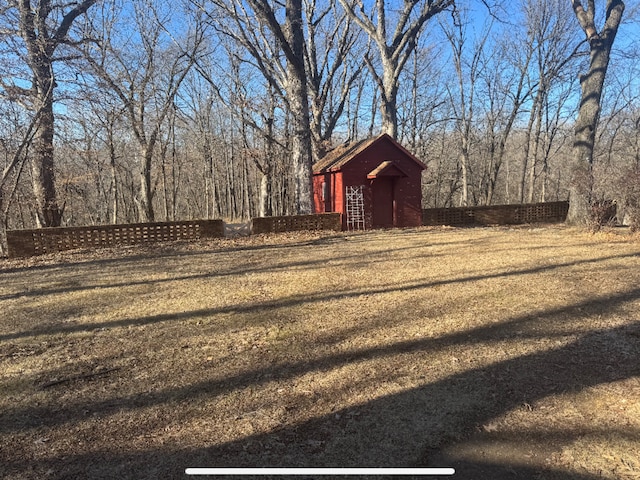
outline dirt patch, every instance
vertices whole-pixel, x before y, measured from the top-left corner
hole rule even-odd
[[[640,244],[635,237],[614,230],[592,236],[561,227],[471,229],[431,228],[331,234],[301,233],[220,239],[204,244],[176,244],[57,255],[26,260],[0,262],[0,299],[3,315],[0,325],[0,475],[4,478],[183,478],[185,467],[250,466],[454,466],[460,478],[636,478],[640,472],[640,368],[637,359],[640,354]]]

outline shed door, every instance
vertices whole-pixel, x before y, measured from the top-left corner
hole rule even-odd
[[[379,177],[372,181],[373,204],[372,208],[373,212],[373,227],[394,227],[394,207],[393,203],[394,199],[394,177]]]

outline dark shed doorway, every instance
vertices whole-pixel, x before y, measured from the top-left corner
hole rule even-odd
[[[394,220],[394,177],[378,177],[372,181],[373,197],[373,220],[372,218],[373,227],[393,227],[395,223]]]
[[[386,160],[379,164],[376,169],[368,173],[367,178],[372,181],[373,206],[373,217],[372,219],[373,227],[393,227],[397,226],[396,198],[396,180],[408,176],[394,161]]]

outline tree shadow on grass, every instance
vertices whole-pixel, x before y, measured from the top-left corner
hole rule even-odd
[[[96,330],[148,325],[171,321],[202,318],[219,314],[232,313],[246,313],[256,311],[266,311],[333,300],[403,291],[407,292],[452,284],[465,283],[498,278],[518,277],[523,275],[536,274],[573,266],[595,264],[614,259],[636,258],[639,254],[629,253],[561,263],[556,263],[517,270],[499,271],[494,273],[473,275],[458,278],[421,282],[411,282],[404,284],[384,285],[376,288],[362,289],[354,289],[350,291],[330,292],[323,292],[316,294],[295,295],[278,300],[263,302],[238,304],[212,308],[206,308],[176,313],[161,314],[139,318],[129,318],[90,323],[43,325],[35,329],[4,334],[0,334],[0,342],[5,341],[41,335],[62,334],[81,332],[88,332]]]
[[[36,472],[45,472],[51,467],[55,478],[185,478],[184,469],[188,467],[263,467],[267,466],[356,467],[451,466],[458,469],[457,478],[568,478],[591,480],[594,476],[569,473],[538,464],[482,459],[472,461],[447,454],[449,447],[473,436],[483,424],[505,413],[553,395],[580,391],[597,385],[624,380],[640,375],[637,359],[640,352],[640,320],[623,326],[592,331],[563,346],[523,355],[480,368],[469,369],[406,391],[376,398],[361,405],[341,409],[295,425],[286,425],[266,433],[248,436],[218,445],[213,437],[210,446],[190,448],[178,444],[130,452],[111,450],[106,446],[90,454],[59,458],[54,454],[33,460],[28,467],[10,457],[4,459],[4,475],[20,476],[30,467]],[[265,383],[289,379],[315,371],[327,371],[355,361],[376,358],[381,359],[412,351],[433,351],[447,347],[497,342],[538,321],[611,313],[626,303],[640,299],[640,288],[512,319],[501,324],[481,327],[437,338],[409,340],[241,373],[231,378],[204,381],[150,393],[146,396],[82,402],[61,406],[57,411],[36,407],[9,412],[0,419],[0,434],[20,428],[43,428],[81,421],[93,412],[107,418],[111,412],[126,410],[133,411],[155,405],[194,400]],[[546,432],[537,443],[559,447],[582,435],[568,428]],[[635,438],[640,432],[621,429],[621,433]],[[523,431],[523,437],[540,433]]]
[[[431,230],[395,229],[388,231],[376,230],[349,232],[318,232],[319,238],[287,241],[283,234],[269,234],[264,236],[264,244],[229,242],[213,247],[206,242],[191,250],[181,249],[186,245],[194,246],[193,242],[180,241],[145,245],[146,244],[116,247],[94,250],[79,250],[62,252],[55,257],[47,256],[38,257],[29,265],[13,266],[14,260],[8,260],[5,265],[0,258],[0,275],[39,271],[85,267],[97,269],[114,265],[121,266],[129,264],[135,265],[144,261],[155,261],[164,259],[187,258],[227,253],[264,252],[275,250],[281,252],[302,247],[322,247],[340,245],[346,243],[355,244],[364,243],[369,245],[374,237],[382,235],[387,236],[417,237],[430,246],[444,246],[465,245],[477,243],[473,240],[434,240]],[[103,257],[84,258],[87,253],[94,255],[103,255]],[[406,250],[406,248],[392,249],[394,250]],[[483,241],[491,237],[484,236]]]
[[[23,259],[0,259],[0,274],[8,274],[82,267],[97,268],[107,267],[114,264],[119,266],[147,261],[177,258],[187,258],[225,253],[261,252],[273,250],[285,251],[302,247],[339,245],[345,242],[354,243],[371,243],[371,236],[380,235],[380,231],[337,232],[317,231],[318,238],[312,238],[296,240],[287,238],[285,233],[263,234],[259,236],[264,243],[258,243],[257,235],[252,235],[247,242],[230,241],[222,238],[214,240],[214,244],[205,240],[201,242],[181,241],[116,246],[104,248],[71,250]],[[452,245],[461,243],[457,241],[438,241],[437,245]],[[429,231],[415,233],[429,241]],[[19,265],[25,260],[29,265]],[[395,235],[401,230],[394,230]],[[193,247],[185,250],[186,246]],[[91,257],[86,259],[88,253]]]
[[[264,262],[260,265],[240,265],[233,268],[222,270],[213,269],[203,272],[178,275],[171,273],[165,263],[159,263],[158,270],[169,273],[166,278],[152,278],[140,280],[131,280],[120,282],[110,282],[106,284],[90,283],[92,270],[86,271],[86,281],[81,281],[76,278],[67,281],[64,286],[35,288],[31,284],[27,289],[14,293],[0,294],[0,301],[18,298],[32,298],[98,289],[114,289],[144,285],[160,285],[164,283],[205,279],[230,277],[247,274],[268,273],[293,270],[302,268],[311,269],[325,265],[329,260],[338,261],[348,265],[355,264],[370,265],[370,257],[376,255],[389,255],[400,252],[404,252],[421,247],[399,247],[379,250],[366,254],[342,255],[336,259],[320,258],[309,256],[304,261],[286,261],[286,255],[274,248],[276,256],[282,260]],[[157,273],[146,271],[145,274]],[[19,278],[22,284],[24,279]],[[432,253],[432,257],[438,256]]]
[[[473,434],[481,424],[502,413],[553,394],[581,390],[587,387],[625,379],[640,374],[640,367],[612,351],[609,344],[611,335],[628,335],[629,327],[610,329],[590,334],[566,347],[520,357],[493,365],[487,368],[470,370],[412,390],[376,399],[361,406],[343,409],[299,425],[287,426],[266,434],[250,436],[237,441],[211,447],[182,449],[179,445],[145,451],[115,453],[102,450],[94,454],[62,459],[53,458],[37,460],[30,466],[38,470],[51,467],[65,478],[77,476],[88,478],[181,478],[186,467],[263,467],[267,466],[344,467],[362,467],[453,466],[459,474],[454,478],[570,478],[588,480],[596,476],[569,473],[533,465],[461,460],[439,455],[442,449]],[[545,432],[539,442],[558,446],[569,442],[585,432],[572,432],[568,427],[566,431]],[[6,463],[6,475],[17,474],[25,465]],[[488,408],[485,403],[486,398],[496,398]],[[625,432],[632,438],[637,438],[640,432]]]

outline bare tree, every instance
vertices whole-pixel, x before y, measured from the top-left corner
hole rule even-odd
[[[625,7],[624,1],[618,0],[607,0],[603,27],[599,32],[596,26],[596,11],[595,0],[588,0],[586,10],[580,0],[571,0],[572,7],[580,26],[586,35],[589,46],[589,67],[588,72],[580,76],[581,91],[580,106],[575,128],[574,153],[574,175],[570,188],[570,206],[567,220],[568,224],[586,224],[589,220],[593,188],[593,161],[596,133],[601,109],[600,104],[612,50]]]
[[[490,29],[486,28],[481,36],[472,49],[471,58],[467,58],[469,40],[466,29],[467,21],[462,10],[456,10],[455,20],[452,26],[441,25],[452,50],[452,57],[455,70],[456,89],[447,87],[448,96],[450,101],[455,119],[455,127],[459,151],[459,162],[462,186],[459,205],[466,206],[471,204],[470,184],[472,179],[472,166],[471,161],[476,111],[476,98],[478,82],[482,72],[483,65],[482,61],[483,51],[489,37]]]
[[[260,173],[259,210],[261,217],[274,215],[275,193],[274,187],[278,158],[274,151],[286,148],[286,135],[276,138],[275,129],[277,110],[283,107],[288,111],[287,70],[272,32],[268,27],[255,28],[251,12],[240,5],[224,3],[216,4],[217,10],[207,12],[214,28],[224,36],[220,40],[220,49],[225,55],[217,55],[215,60],[208,58],[198,62],[197,71],[209,86],[211,95],[219,101],[222,109],[228,113],[231,119],[239,120],[229,128],[240,128],[243,141],[243,158],[250,157]],[[249,130],[252,137],[261,137],[265,148],[263,155],[257,152],[261,149],[247,138]],[[196,117],[210,118],[206,108],[196,113]],[[256,71],[265,80],[256,82],[252,77]],[[232,183],[227,182],[219,188],[230,189],[236,188]],[[231,164],[222,166],[225,171],[236,168]],[[209,156],[213,165],[214,155]],[[220,138],[228,135],[220,132]],[[205,124],[212,126],[209,120]],[[235,160],[233,154],[229,160]],[[215,188],[215,181],[210,184]]]
[[[446,89],[449,61],[443,53],[443,48],[438,48],[432,45],[425,44],[417,47],[414,51],[412,58],[401,79],[405,87],[399,91],[398,113],[399,127],[399,138],[402,143],[419,158],[426,160],[426,154],[427,144],[433,141],[433,129],[440,134],[440,125],[451,121]]]
[[[506,147],[516,121],[522,112],[524,103],[530,99],[532,88],[527,83],[528,72],[533,56],[533,49],[530,42],[518,43],[514,44],[511,40],[507,42],[500,41],[494,42],[493,53],[488,61],[488,65],[482,68],[481,78],[484,84],[485,102],[485,153],[479,178],[479,196],[484,204],[488,205],[492,204],[500,171],[505,157]]]
[[[22,172],[28,156],[28,149],[32,142],[39,116],[38,112],[30,119],[25,119],[22,110],[9,102],[3,102],[2,108],[0,115],[4,120],[10,119],[0,135],[0,152],[1,156],[0,185],[0,256],[7,252],[6,237],[6,231],[9,225],[9,210],[18,188]]]
[[[366,51],[360,45],[358,32],[354,29],[351,18],[331,0],[319,9],[317,0],[304,0],[304,19],[306,23],[305,55],[311,111],[310,123],[312,137],[314,162],[323,157],[331,146],[331,138],[338,122],[342,116],[354,83],[361,74],[364,65],[361,60]]]
[[[560,121],[560,113],[568,98],[571,84],[569,73],[577,56],[576,38],[569,25],[572,13],[567,11],[564,0],[525,0],[523,4],[524,16],[524,27],[528,32],[527,44],[533,52],[533,66],[530,81],[533,92],[533,100],[531,106],[525,135],[523,160],[521,174],[518,180],[518,199],[522,204],[525,200],[532,203],[535,193],[535,182],[539,171],[543,176],[542,190],[544,190],[544,178],[548,173],[549,152]]]
[[[180,38],[168,31],[166,25],[170,25],[173,12],[169,5],[148,1],[134,3],[129,37],[120,35],[120,29],[113,26],[116,21],[122,25],[125,21],[124,12],[105,12],[106,18],[99,19],[98,25],[110,25],[94,32],[97,47],[86,48],[84,54],[100,82],[117,96],[124,107],[135,138],[139,146],[139,194],[137,200],[139,221],[146,222],[155,220],[154,198],[155,192],[152,171],[155,153],[167,118],[171,111],[180,88],[200,52],[204,37],[203,24],[194,19],[185,35]]]
[[[273,89],[284,89],[288,110],[290,114],[291,142],[291,161],[295,185],[294,200],[296,213],[303,214],[312,212],[312,188],[311,184],[312,152],[310,115],[308,93],[307,73],[305,69],[303,15],[302,0],[287,0],[283,3],[266,0],[236,0],[229,2],[218,0],[211,0],[225,18],[233,20],[236,28],[235,33],[225,28],[224,33],[236,38],[249,52]],[[284,66],[277,60],[281,54],[284,59]],[[276,48],[269,48],[268,37]],[[205,5],[200,6],[207,11]],[[210,15],[217,21],[216,16]]]
[[[389,14],[388,10],[395,11],[395,9],[388,9],[386,0],[375,0],[368,14],[363,2],[359,0],[340,0],[341,4],[350,16],[367,34],[373,41],[377,47],[382,70],[380,73],[376,67],[374,59],[368,54],[364,57],[379,88],[381,94],[380,107],[383,124],[383,131],[395,138],[398,132],[397,97],[400,84],[400,76],[407,62],[416,47],[418,37],[426,23],[434,16],[454,6],[454,0],[436,0],[404,1],[397,14]],[[395,28],[388,24],[395,19]]]
[[[72,3],[50,0],[11,0],[2,10],[5,21],[7,36],[15,46],[14,54],[27,66],[30,77],[18,79],[14,76],[0,79],[0,85],[9,98],[26,106],[37,119],[34,130],[31,169],[33,189],[36,205],[36,221],[39,226],[60,226],[63,210],[58,204],[54,167],[54,141],[55,127],[54,104],[54,91],[57,85],[56,80],[55,63],[65,59],[64,55],[58,55],[60,48],[80,40],[70,38],[70,31],[77,18],[85,14],[97,0],[87,0]],[[23,85],[30,82],[30,86]]]

